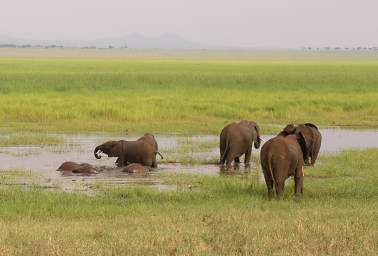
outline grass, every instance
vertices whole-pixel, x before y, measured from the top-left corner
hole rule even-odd
[[[266,199],[266,189],[254,173],[231,176],[212,177],[208,176],[159,174],[159,178],[170,184],[178,184],[177,192],[159,192],[143,187],[135,187],[112,189],[105,189],[95,197],[90,197],[80,194],[54,193],[36,189],[32,190],[8,189],[0,191],[0,250],[2,254],[55,255],[123,255],[127,254],[140,255],[240,255],[375,255],[378,249],[378,201],[378,161],[378,150],[348,151],[336,155],[320,158],[322,164],[306,170],[304,198],[294,198],[293,193],[293,182],[288,179],[284,199],[280,201]]]
[[[33,131],[60,131],[77,132],[96,131],[119,132],[127,130],[132,133],[142,133],[146,131],[161,133],[183,133],[187,134],[210,133],[217,134],[226,123],[242,119],[256,120],[264,132],[276,131],[289,122],[305,122],[309,121],[325,126],[339,125],[352,126],[377,127],[378,99],[378,58],[361,58],[347,52],[349,60],[322,58],[323,53],[319,53],[318,58],[291,60],[289,53],[286,59],[274,59],[275,54],[281,55],[273,52],[271,58],[241,59],[234,60],[201,58],[193,60],[185,59],[114,57],[76,58],[67,54],[67,58],[46,56],[36,57],[0,57],[0,121],[2,130]]]
[[[214,148],[215,148],[219,145],[219,141],[217,140],[209,140],[205,139],[205,140],[200,137],[198,139],[191,137],[186,137],[182,138],[179,138],[177,142],[178,146],[172,149],[165,150],[165,152],[174,153],[181,153],[181,154],[185,153],[202,152],[206,152],[210,151]]]
[[[43,134],[19,133],[13,134],[12,132],[12,134],[3,136],[0,137],[0,145],[1,147],[8,146],[14,146],[35,145],[55,145],[60,144],[64,142],[64,139],[58,136],[47,135]]]
[[[164,159],[159,162],[164,163],[179,163],[184,165],[203,164],[216,164],[219,158],[215,158],[211,155],[211,151],[219,146],[219,140],[208,139],[201,137],[180,137],[177,141],[177,146],[170,148],[165,148],[161,149],[161,151],[165,157]]]

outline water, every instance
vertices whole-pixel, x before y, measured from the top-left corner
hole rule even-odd
[[[93,156],[93,151],[96,146],[110,139],[115,140],[123,139],[132,140],[137,139],[140,135],[128,136],[114,136],[107,134],[81,134],[75,135],[59,134],[53,134],[64,138],[67,143],[54,146],[16,146],[0,147],[0,169],[10,169],[15,168],[31,170],[41,177],[40,183],[49,188],[54,188],[65,191],[91,191],[99,183],[114,186],[120,186],[134,184],[142,184],[154,187],[159,190],[174,190],[176,186],[169,186],[162,183],[154,173],[143,175],[130,175],[115,167],[115,158],[104,157],[97,159]],[[158,172],[194,173],[212,175],[218,175],[220,170],[216,163],[219,156],[219,150],[217,145],[219,140],[219,136],[209,135],[179,136],[155,135],[159,145],[159,150],[165,157],[163,164],[160,160]],[[331,154],[347,149],[357,149],[378,148],[378,130],[356,130],[334,129],[322,129],[322,145],[319,154]],[[65,161],[84,162],[104,167],[105,171],[93,176],[63,175],[55,170]],[[184,152],[178,153],[180,146],[184,146],[187,141],[194,144],[201,142],[209,142],[209,147],[202,148],[197,151],[188,149]],[[197,163],[190,165],[183,164],[187,159],[202,162],[202,164]],[[253,161],[251,165],[251,170],[259,170],[259,166]],[[273,135],[262,135],[263,140],[267,142]],[[253,157],[258,157],[259,150],[253,149]],[[17,183],[28,184],[23,179]],[[245,167],[241,166],[241,171]]]

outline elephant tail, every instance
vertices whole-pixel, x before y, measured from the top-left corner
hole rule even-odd
[[[229,143],[228,139],[227,141],[226,139],[226,144],[224,152],[222,156],[221,157],[220,162],[221,160],[220,164],[224,164],[226,160],[228,154],[230,150]]]
[[[270,154],[268,154],[267,165],[269,173],[273,182],[273,184],[275,184],[275,180],[273,171],[272,162],[272,155]]]
[[[164,159],[162,154],[158,151],[156,151],[155,154],[157,154],[162,158],[160,159]]]
[[[275,184],[275,180],[274,175],[272,164],[272,155],[270,152],[266,152],[264,146],[263,148],[260,155],[262,168],[264,172],[265,178],[266,180],[268,176],[273,182],[273,184]]]

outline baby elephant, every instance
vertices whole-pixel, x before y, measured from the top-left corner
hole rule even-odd
[[[86,174],[96,174],[98,173],[98,169],[94,166],[90,164],[86,163],[78,163],[70,161],[66,161],[68,162],[64,162],[56,171],[68,172]]]
[[[121,171],[125,172],[130,173],[147,173],[151,170],[149,168],[140,164],[136,163],[133,163],[128,165]]]

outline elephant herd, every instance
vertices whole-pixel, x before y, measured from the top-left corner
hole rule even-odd
[[[269,198],[273,197],[273,189],[274,187],[278,198],[283,196],[285,180],[290,177],[294,177],[295,187],[295,194],[299,195],[303,193],[303,180],[304,174],[303,169],[304,165],[314,165],[316,161],[321,145],[321,134],[317,126],[311,123],[307,123],[297,125],[289,124],[276,136],[267,141],[262,147],[260,153],[260,160],[264,176],[268,191]],[[247,166],[250,161],[252,145],[257,149],[261,146],[260,130],[257,123],[252,121],[243,120],[238,123],[233,123],[224,127],[220,135],[220,164],[230,168],[232,161],[236,164],[240,163],[240,157],[244,154],[244,161]]]
[[[303,169],[304,165],[313,165],[316,161],[321,145],[321,134],[317,126],[311,123],[307,123],[297,125],[289,124],[277,135],[263,144],[260,153],[260,161],[268,191],[269,198],[273,197],[273,188],[278,198],[283,196],[285,180],[290,177],[294,177],[295,187],[295,194],[299,195],[303,193],[303,178],[304,174]],[[147,133],[140,138],[134,141],[127,141],[123,140],[115,141],[108,141],[94,148],[94,155],[97,159],[101,159],[101,153],[105,154],[109,157],[117,157],[116,165],[126,172],[133,173],[147,172],[157,168],[157,161],[156,156],[159,155],[163,160],[163,157],[158,150],[158,144],[153,134]],[[229,168],[234,161],[236,165],[240,163],[240,157],[244,155],[244,162],[247,167],[251,158],[252,148],[252,144],[257,150],[260,146],[262,141],[258,124],[253,121],[243,120],[238,123],[233,123],[229,124],[222,129],[220,136],[220,156],[219,165]],[[58,171],[64,171],[68,170],[74,173],[97,173],[99,168],[88,164],[80,164],[73,162],[65,162],[58,169]]]

